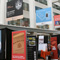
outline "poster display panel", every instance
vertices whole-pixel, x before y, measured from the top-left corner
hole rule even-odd
[[[58,53],[57,42],[57,37],[51,37],[51,50],[53,53],[53,57],[52,55],[51,59],[58,59]]]
[[[12,60],[26,60],[26,31],[14,31],[16,32],[12,32]]]

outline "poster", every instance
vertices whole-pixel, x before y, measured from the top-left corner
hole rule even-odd
[[[53,53],[53,57],[52,55],[51,59],[58,59],[58,54],[57,43],[57,37],[51,37],[51,50]]]
[[[36,36],[28,36],[27,39],[27,48],[28,56],[27,54],[28,58],[27,56],[28,60],[36,60],[36,47],[37,49],[36,44]]]
[[[15,31],[17,32],[12,32],[12,60],[26,60],[26,31]]]
[[[0,54],[1,52],[1,47],[2,49],[1,44],[1,29],[0,32]]]
[[[51,8],[46,8],[44,9],[36,10],[36,24],[38,25],[51,24],[52,22],[52,17]]]
[[[17,20],[18,19],[22,19],[23,17],[23,8],[22,4],[23,0],[13,0],[9,2],[7,2],[7,17],[6,21]]]
[[[39,36],[39,41],[38,39],[39,43],[40,44],[44,43],[44,36]]]
[[[60,27],[60,15],[55,15],[54,18],[54,26],[56,27]]]
[[[40,50],[46,51],[47,49],[47,44],[39,44],[38,47],[38,51],[42,51]]]

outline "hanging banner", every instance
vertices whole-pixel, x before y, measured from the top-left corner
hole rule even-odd
[[[26,31],[15,31],[17,32],[12,32],[12,60],[26,60]]]
[[[57,37],[51,37],[51,50],[53,53],[53,57],[52,55],[51,59],[58,59],[58,53],[57,42]]]
[[[22,4],[23,0],[12,0],[14,1],[7,2],[7,17],[6,21],[17,20],[18,19],[22,19],[23,17],[23,8]]]
[[[54,26],[56,27],[60,27],[60,15],[55,15],[54,18]]]
[[[36,24],[38,25],[51,24],[52,22],[52,15],[51,11],[52,13],[51,8],[46,8],[44,9],[36,10]]]
[[[28,36],[27,39],[27,45],[28,57],[27,56],[28,60],[36,60],[37,59],[36,56],[36,47],[37,49],[36,44],[36,36]]]

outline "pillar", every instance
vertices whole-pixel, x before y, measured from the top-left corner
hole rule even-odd
[[[54,21],[53,10],[52,4],[52,0],[47,0],[48,7],[51,7],[52,11],[51,13],[52,15],[52,22],[53,23],[49,24],[49,28],[50,30],[54,30],[55,29],[54,26]]]
[[[5,17],[6,16],[5,13],[6,15],[5,11],[6,7],[5,3],[6,5],[6,0],[0,0],[0,24],[5,24]]]
[[[29,0],[29,9],[30,21],[30,26],[31,28],[35,28],[36,26],[36,19],[35,8],[35,0]]]

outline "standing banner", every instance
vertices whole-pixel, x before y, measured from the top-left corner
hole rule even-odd
[[[58,53],[57,42],[57,37],[51,37],[51,50],[53,53],[53,57],[52,55],[51,59],[58,59]]]
[[[28,60],[36,60],[37,59],[36,54],[37,54],[36,49],[37,51],[36,47],[37,49],[36,44],[36,36],[28,36],[27,39],[27,49],[28,55],[27,53],[28,58],[27,56]]]
[[[16,32],[12,32],[12,60],[26,60],[26,31],[14,31]]]
[[[23,5],[22,7],[23,3],[22,5],[23,0],[13,0],[9,2],[7,2],[7,17],[6,21],[17,20],[18,19],[22,19],[23,17]]]
[[[54,18],[54,26],[56,27],[60,27],[60,15],[55,15]]]
[[[52,22],[52,17],[51,8],[46,8],[44,9],[36,10],[36,24],[38,25],[47,24],[51,24]]]

